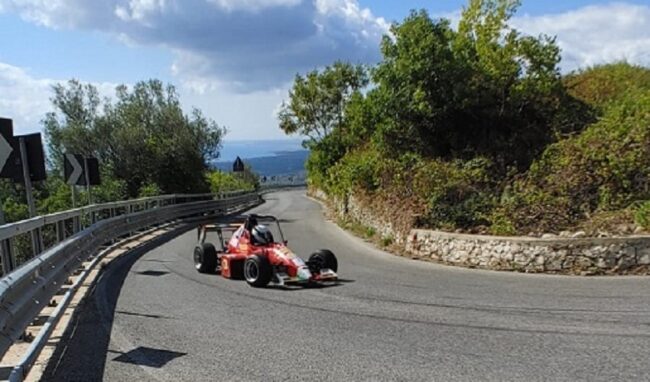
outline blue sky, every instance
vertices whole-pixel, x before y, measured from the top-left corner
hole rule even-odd
[[[38,131],[43,114],[49,110],[50,85],[73,78],[95,84],[103,95],[110,96],[116,83],[131,84],[141,79],[158,78],[178,86],[184,108],[198,107],[217,122],[230,128],[229,139],[282,138],[275,119],[275,111],[286,96],[293,75],[342,59],[358,62],[371,63],[379,59],[378,42],[392,21],[399,21],[412,9],[425,8],[434,16],[456,18],[465,1],[289,0],[0,0],[0,116],[14,118],[16,132]],[[556,1],[524,0],[512,24],[524,33],[557,35],[564,59],[562,69],[566,71],[599,63],[624,59],[639,64],[650,65],[650,0],[605,1],[601,0],[574,0]]]

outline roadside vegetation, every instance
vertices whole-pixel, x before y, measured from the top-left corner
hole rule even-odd
[[[213,168],[211,164],[217,158],[226,129],[204,116],[200,110],[194,109],[188,114],[184,113],[174,87],[155,80],[140,82],[130,88],[124,85],[118,86],[113,99],[102,99],[94,86],[72,80],[67,83],[54,85],[52,99],[53,111],[44,116],[43,125],[47,150],[48,180],[35,185],[35,197],[39,214],[51,213],[72,208],[71,187],[62,179],[63,153],[75,153],[99,158],[102,185],[92,188],[93,201],[97,203],[174,193],[218,192],[257,188],[258,178],[248,167],[243,174],[224,173]],[[2,179],[0,183],[0,199],[7,223],[29,218],[24,192],[21,186]],[[88,198],[83,187],[78,187],[77,206],[87,204]]]
[[[585,230],[588,235],[637,232],[650,229],[650,69],[623,63],[606,64],[563,75],[559,71],[561,52],[552,36],[526,36],[507,25],[519,4],[509,0],[471,0],[463,12],[459,25],[453,29],[449,20],[432,18],[424,11],[414,11],[400,23],[395,23],[380,45],[383,58],[376,66],[366,67],[341,62],[296,77],[288,99],[279,112],[280,128],[288,134],[298,133],[309,138],[304,143],[312,151],[307,163],[310,185],[344,201],[353,196],[400,229],[418,227],[467,232],[509,235]]]

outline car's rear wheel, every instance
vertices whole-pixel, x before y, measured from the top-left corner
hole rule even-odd
[[[244,267],[243,271],[244,277],[248,284],[254,287],[264,287],[270,282],[273,275],[273,269],[267,257],[265,256],[254,255],[246,259],[244,263]]]
[[[204,243],[201,245],[197,245],[194,250],[194,258],[195,268],[201,273],[215,273],[218,263],[218,259],[217,252],[213,244],[209,243]]]
[[[338,269],[338,262],[336,257],[332,251],[325,249],[323,249],[316,252],[311,255],[308,262],[312,268],[318,272],[322,269],[330,269],[336,273]]]

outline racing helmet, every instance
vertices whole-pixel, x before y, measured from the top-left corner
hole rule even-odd
[[[259,225],[254,226],[251,232],[252,242],[257,245],[264,245],[269,244],[274,242],[273,236],[271,232],[267,226],[257,224]]]

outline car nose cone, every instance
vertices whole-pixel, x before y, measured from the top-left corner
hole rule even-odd
[[[312,275],[308,268],[304,267],[299,269],[298,268],[297,277],[301,280],[307,280],[311,279]]]

